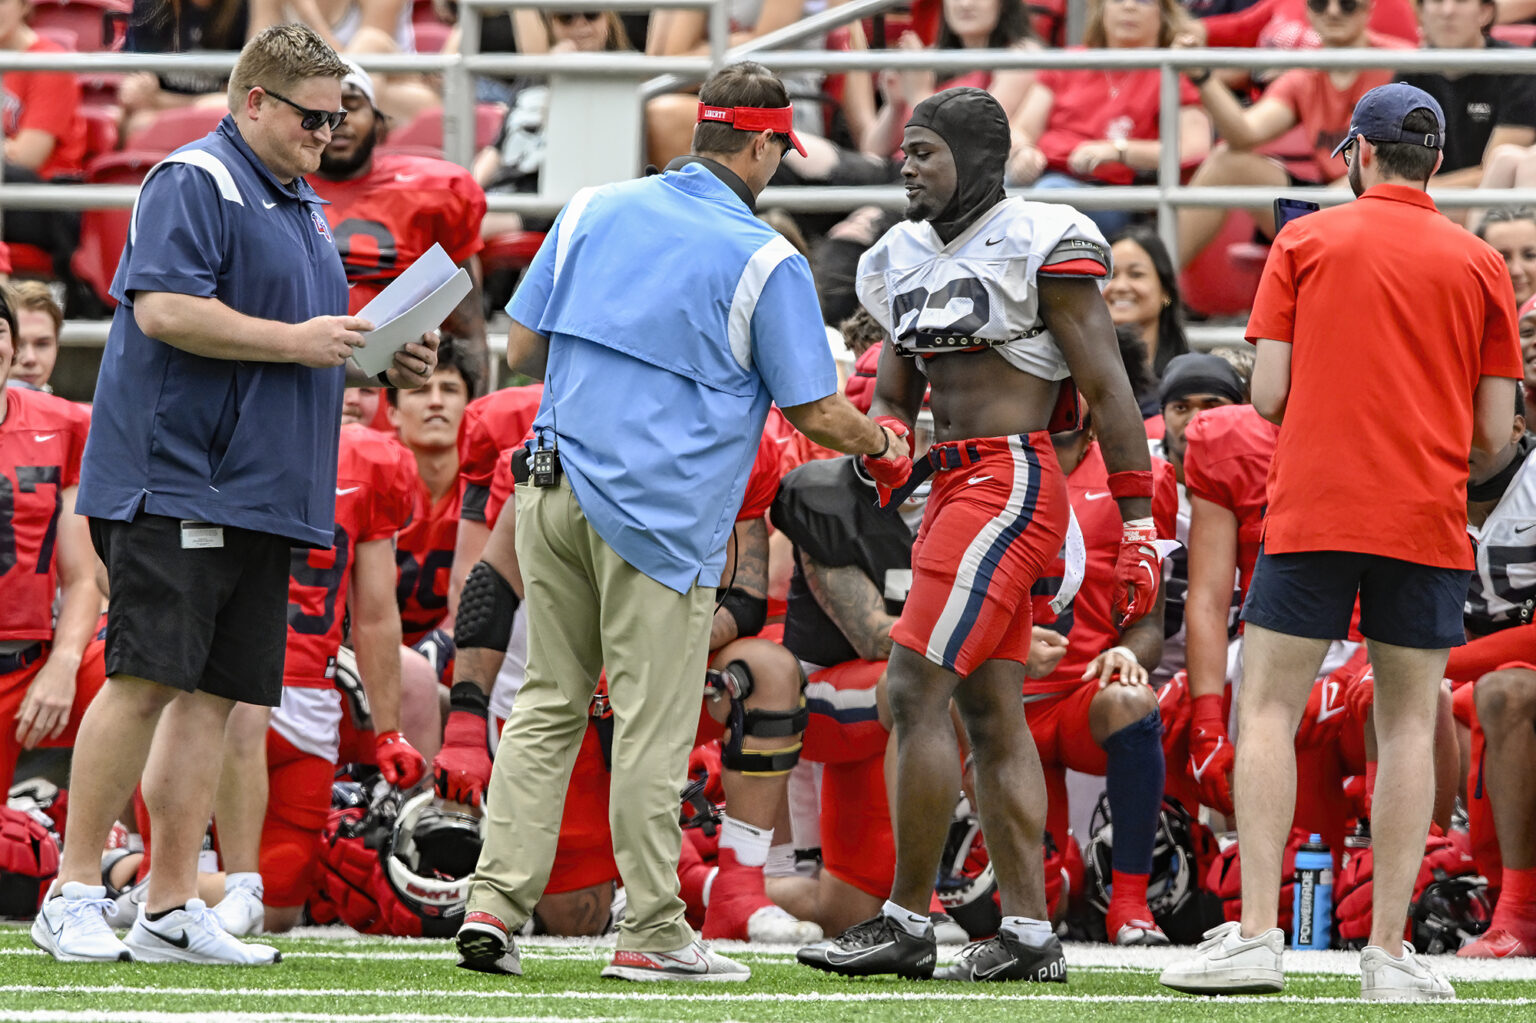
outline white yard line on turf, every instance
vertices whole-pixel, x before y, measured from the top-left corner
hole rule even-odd
[[[485,991],[449,989],[253,988],[233,993],[230,989],[117,985],[2,985],[0,993],[92,995],[148,995],[178,997],[232,997],[242,995],[273,998],[419,998],[503,1001],[537,1001],[541,1000],[649,1003],[684,1002],[760,1003],[935,1002],[1000,1001],[1078,1003],[1107,1002],[1130,1003],[1192,1003],[1198,999],[1173,993],[1072,995],[1010,993],[990,984],[961,990],[770,993],[766,992],[705,990],[684,984],[667,991],[628,990],[539,992],[529,991]],[[1252,995],[1222,997],[1220,1004],[1360,1005],[1357,998],[1340,996]],[[1536,997],[1494,998],[1460,998],[1461,1005],[1536,1006]],[[479,1015],[464,1018],[477,1023],[507,1023],[524,1017],[495,1017]],[[303,1013],[238,1013],[259,1019],[290,1018]],[[408,1015],[371,1016],[348,1015],[347,1019],[416,1019]],[[564,1017],[533,1017],[539,1023],[551,1023]],[[314,1018],[331,1022],[335,1017],[321,1015]]]

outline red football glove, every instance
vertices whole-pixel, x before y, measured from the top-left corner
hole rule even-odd
[[[453,688],[450,700],[450,713],[445,727],[443,745],[433,761],[434,784],[437,795],[446,800],[463,803],[472,807],[479,805],[492,770],[492,763],[488,747],[488,697],[472,683],[460,683]]]
[[[385,781],[392,786],[401,789],[409,789],[421,780],[427,766],[424,758],[405,738],[399,730],[383,732],[376,737],[375,746],[376,763]]]
[[[1234,809],[1230,777],[1235,763],[1235,748],[1226,733],[1222,697],[1213,693],[1195,698],[1189,734],[1189,772],[1198,789],[1202,803],[1229,817],[1233,815]]]
[[[876,484],[879,504],[882,508],[889,504],[892,492],[902,487],[910,477],[913,468],[909,443],[909,453],[895,460],[866,455],[862,457],[864,467]],[[898,438],[906,439],[910,437],[910,431],[906,424],[894,417],[882,416],[875,419],[876,424],[891,430]]]
[[[1154,604],[1161,580],[1161,567],[1162,559],[1157,546],[1157,530],[1153,520],[1149,517],[1125,522],[1115,569],[1116,596],[1115,609],[1121,630],[1126,628],[1148,612]]]

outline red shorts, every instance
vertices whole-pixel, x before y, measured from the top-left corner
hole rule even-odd
[[[22,748],[16,737],[16,718],[28,690],[47,660],[46,652],[43,657],[24,667],[0,677],[0,793],[7,791],[14,780],[15,766]],[[74,745],[79,724],[87,707],[105,682],[104,661],[104,641],[94,639],[85,646],[76,676],[74,699],[68,721],[62,733],[39,744],[43,748],[66,748]]]
[[[609,793],[611,776],[603,758],[599,736],[595,725],[589,724],[573,769],[566,795],[553,867],[545,892],[551,894],[571,892],[616,880],[618,876],[609,822]]]
[[[830,763],[823,769],[820,825],[824,868],[834,877],[872,896],[883,898],[889,896],[894,878],[895,848],[883,768],[884,758],[882,754],[857,762]]]
[[[269,794],[262,830],[259,865],[264,889],[263,901],[268,905],[286,907],[303,905],[314,891],[319,861],[319,840],[329,815],[335,766],[323,758],[297,749],[275,730],[267,730],[267,759]]]
[[[1070,512],[1066,488],[1048,433],[1039,431],[1026,435],[968,440],[938,446],[934,449],[957,455],[962,465],[937,471],[912,554],[913,582],[902,614],[892,631],[892,640],[964,678],[989,658],[1027,662],[1031,640],[1030,590],[1037,578],[1049,567],[1062,547]]]
[[[1043,766],[1059,765],[1085,774],[1103,776],[1107,770],[1106,752],[1093,740],[1089,722],[1089,706],[1099,691],[1097,682],[1092,680],[1055,698],[1032,701],[1025,705],[1027,721]]]
[[[822,669],[810,675],[805,691],[806,704],[809,716],[803,739],[802,759],[827,764],[852,763],[883,755],[890,735],[878,720],[876,685],[888,665],[886,661],[854,660]]]

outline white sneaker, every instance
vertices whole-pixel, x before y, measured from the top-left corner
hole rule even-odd
[[[1404,942],[1402,958],[1394,958],[1378,946],[1367,946],[1361,953],[1361,996],[1363,1000],[1401,1002],[1455,1000],[1455,994],[1451,985],[1432,971],[1424,961],[1417,956],[1413,945]]]
[[[111,930],[103,916],[113,904],[106,896],[105,886],[90,886],[72,882],[63,885],[58,893],[45,900],[31,926],[31,941],[60,962],[87,962],[134,961],[131,951]]]
[[[610,964],[601,971],[601,977],[643,982],[656,981],[723,982],[747,981],[751,975],[748,967],[714,952],[696,940],[683,948],[665,953],[616,950]]]
[[[766,905],[753,912],[747,922],[748,939],[752,942],[802,945],[822,940],[824,935],[820,925],[798,919],[778,905]]]
[[[266,965],[282,961],[277,949],[268,945],[239,942],[224,930],[218,918],[202,899],[189,899],[185,908],[173,911],[154,921],[149,921],[142,908],[125,941],[135,961],[154,963],[179,962],[183,963],[237,965]]]
[[[257,874],[254,881],[243,879],[230,883],[227,878],[225,896],[215,905],[212,911],[225,931],[232,936],[241,937],[261,933],[264,928],[263,886]]]
[[[1227,922],[1205,932],[1194,957],[1165,968],[1160,977],[1160,983],[1176,990],[1200,994],[1269,993],[1283,991],[1284,979],[1281,956],[1286,943],[1284,933],[1278,928],[1269,929],[1258,937],[1249,939],[1241,937],[1239,922]]]

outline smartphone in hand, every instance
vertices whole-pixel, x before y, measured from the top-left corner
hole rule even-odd
[[[1288,223],[1302,216],[1315,212],[1320,209],[1320,204],[1314,201],[1284,198],[1276,198],[1273,203],[1276,235]]]

